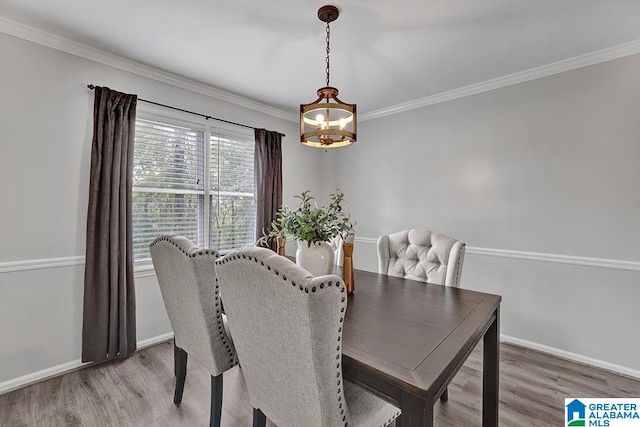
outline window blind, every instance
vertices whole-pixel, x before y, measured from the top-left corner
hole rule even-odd
[[[161,234],[172,232],[182,235],[197,243],[204,240],[203,220],[204,216],[204,172],[205,168],[204,149],[205,132],[172,125],[138,119],[136,123],[133,170],[133,233],[134,261],[150,260],[148,245],[150,241]]]
[[[254,183],[254,142],[251,134],[226,130],[195,129],[141,119],[137,119],[136,124],[133,171],[133,230],[134,262],[145,262],[150,260],[148,244],[159,235],[172,232],[185,236],[200,246],[207,246],[223,252],[254,244],[256,211]]]
[[[210,139],[210,161],[211,165],[210,182],[210,246],[222,252],[229,251],[236,248],[253,245],[255,240],[255,230],[256,212],[254,182],[254,141],[249,139],[249,135],[232,133],[228,131],[224,133],[212,132]]]

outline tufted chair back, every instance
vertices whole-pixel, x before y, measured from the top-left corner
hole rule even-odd
[[[347,302],[346,290],[342,278],[332,275],[314,277],[286,258],[277,255],[268,249],[255,247],[242,249],[216,261],[217,272],[226,312],[254,412],[254,425],[263,425],[264,421],[256,421],[256,411],[265,415],[277,426],[330,426],[361,425],[366,427],[388,425],[368,417],[362,424],[350,414],[345,397],[349,400],[351,388],[342,382],[342,330]],[[360,402],[365,408],[366,417],[386,411],[383,415],[385,422],[393,420],[400,411],[360,388],[364,394]],[[371,403],[371,398],[379,402],[379,407]]]
[[[214,262],[219,256],[215,250],[199,248],[187,238],[173,234],[169,234],[158,237],[150,245],[150,251],[167,313],[175,335],[175,344],[200,362],[213,376],[217,376],[237,364],[233,344],[226,331],[221,308],[220,297],[217,286],[215,266]]]
[[[459,287],[465,250],[465,243],[451,238],[443,234],[425,229],[411,229],[379,237],[377,244],[379,267],[379,273],[453,287]]]

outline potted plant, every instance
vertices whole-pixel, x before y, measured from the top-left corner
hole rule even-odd
[[[275,238],[294,238],[298,243],[298,248],[296,252],[296,263],[314,275],[331,274],[334,264],[334,249],[329,242],[337,236],[344,238],[353,233],[354,227],[350,220],[349,214],[344,212],[342,205],[345,201],[343,192],[338,188],[330,197],[331,203],[327,206],[318,206],[308,189],[295,196],[300,201],[296,209],[292,209],[287,206],[282,206],[279,210],[269,232],[263,231],[263,236],[258,240],[258,244],[264,244]]]

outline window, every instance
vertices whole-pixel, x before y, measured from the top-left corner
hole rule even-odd
[[[222,252],[253,244],[255,236],[254,148],[253,133],[221,129],[163,123],[156,121],[137,119],[134,152],[133,177],[133,232],[134,262],[150,261],[148,243],[160,234],[172,232],[185,236],[200,246],[208,246]]]

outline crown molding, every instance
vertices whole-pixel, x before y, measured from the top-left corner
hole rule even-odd
[[[239,95],[192,80],[101,50],[4,18],[0,16],[0,32],[68,53],[161,82],[230,103],[292,122],[298,122],[297,115]],[[520,72],[515,73],[418,99],[368,112],[359,114],[359,121],[363,122],[473,95],[493,90],[604,62],[640,53],[640,40],[626,43]]]
[[[226,91],[147,65],[62,37],[4,18],[0,16],[0,32],[4,33],[64,52],[161,82],[230,103],[292,122],[297,122],[298,118],[296,115],[239,95]]]
[[[627,43],[545,65],[459,88],[422,98],[364,113],[359,115],[359,121],[371,120],[420,108],[509,86],[592,65],[640,53],[640,39]]]

